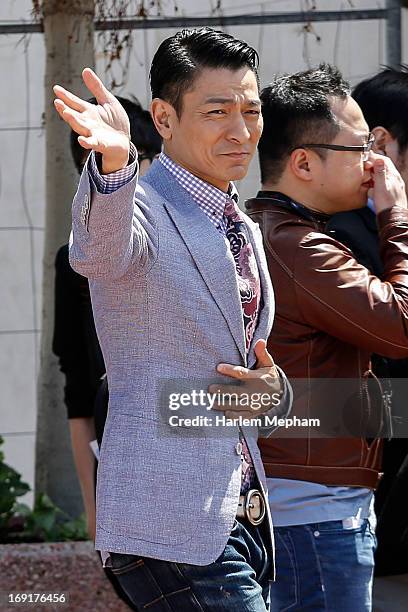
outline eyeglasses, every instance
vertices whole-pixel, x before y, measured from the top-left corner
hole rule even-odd
[[[368,161],[370,152],[375,142],[375,134],[369,133],[367,143],[359,146],[347,146],[331,144],[317,144],[313,143],[309,144],[302,144],[294,148],[291,152],[297,149],[306,148],[312,149],[319,148],[327,149],[337,151],[359,151],[363,153],[362,158],[363,162]]]

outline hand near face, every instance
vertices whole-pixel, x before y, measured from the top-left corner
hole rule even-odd
[[[102,173],[107,174],[126,167],[128,162],[130,145],[130,128],[128,116],[122,106],[112,93],[108,91],[99,78],[91,69],[85,68],[82,74],[85,85],[97,101],[97,105],[85,101],[57,84],[53,89],[56,96],[54,103],[55,107],[59,114],[79,136],[78,141],[84,149],[93,150],[102,154]]]
[[[211,385],[209,389],[210,393],[231,394],[236,394],[238,398],[238,402],[228,402],[224,405],[217,404],[214,409],[224,412],[227,418],[235,418],[239,416],[243,418],[254,418],[267,412],[274,406],[272,395],[278,396],[283,392],[281,379],[272,358],[267,349],[265,340],[258,340],[254,347],[254,351],[257,358],[256,369],[252,370],[241,366],[236,366],[228,364],[219,364],[216,370],[220,373],[240,381],[240,385]],[[270,401],[264,405],[255,408],[247,405],[240,405],[239,398],[248,397],[251,399],[259,396],[259,394],[270,395]]]
[[[377,213],[394,206],[400,206],[407,209],[407,200],[404,181],[391,160],[386,156],[375,155],[373,161],[373,166],[372,170],[374,183],[373,196]]]

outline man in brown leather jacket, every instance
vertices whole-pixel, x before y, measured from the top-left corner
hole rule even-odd
[[[259,146],[262,191],[246,204],[250,216],[262,227],[270,272],[276,289],[276,317],[268,347],[291,381],[294,389],[293,415],[316,416],[327,417],[338,437],[306,427],[281,440],[275,437],[260,441],[269,487],[271,509],[275,524],[277,581],[272,585],[272,610],[300,610],[361,611],[370,610],[375,537],[373,533],[372,497],[380,476],[381,440],[377,437],[384,415],[377,397],[370,389],[370,357],[373,352],[396,358],[408,356],[408,211],[403,181],[390,160],[370,152],[373,141],[360,109],[350,96],[349,87],[336,69],[324,64],[315,70],[277,77],[262,93],[264,130]],[[384,274],[381,280],[355,260],[351,251],[326,232],[326,225],[333,213],[365,206],[370,187],[376,204]]]
[[[375,511],[377,518],[376,536],[378,541],[375,557],[375,576],[404,575],[408,573],[408,500],[407,496],[408,480],[408,436],[406,432],[408,421],[407,403],[408,359],[390,359],[373,353],[372,360],[372,369],[377,376],[383,377],[382,381],[392,394],[392,411],[394,427],[393,438],[384,441],[382,466],[383,475],[375,494]],[[351,94],[360,106],[369,127],[376,137],[373,150],[391,159],[401,175],[408,190],[408,66],[396,68],[387,68],[357,84]],[[351,249],[357,260],[379,277],[383,275],[383,264],[380,254],[374,201],[369,198],[368,205],[364,208],[338,213],[332,216],[328,227],[337,239]],[[392,590],[400,587],[393,578],[380,583],[389,590],[389,596],[393,597]]]

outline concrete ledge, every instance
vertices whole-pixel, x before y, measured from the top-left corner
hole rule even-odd
[[[32,610],[36,612],[102,612],[110,611],[119,612],[128,612],[130,608],[118,598],[104,573],[93,544],[93,542],[71,542],[0,545],[0,589],[1,593],[28,592],[66,593],[69,597],[69,605],[53,604],[15,606],[0,605],[1,612],[9,612],[17,610]]]

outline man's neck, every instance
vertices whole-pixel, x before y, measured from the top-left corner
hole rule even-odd
[[[164,147],[163,153],[175,164],[176,164],[195,177],[203,181],[227,194],[232,184],[232,182],[220,181],[204,174],[201,174],[182,160],[175,155],[175,154]]]

